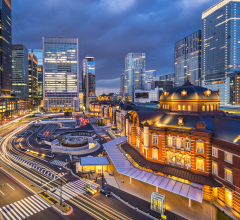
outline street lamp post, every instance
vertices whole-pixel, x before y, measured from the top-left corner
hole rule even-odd
[[[62,207],[62,178],[60,178],[61,182],[61,186],[60,197],[60,204]],[[60,172],[60,177],[61,175],[61,168],[59,168]]]

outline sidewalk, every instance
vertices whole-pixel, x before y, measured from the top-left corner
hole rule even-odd
[[[158,187],[158,192],[166,196],[166,210],[174,213],[183,217],[187,219],[196,220],[211,220],[215,214],[215,210],[213,205],[208,202],[203,200],[203,202],[201,203],[192,200],[191,208],[189,205],[189,200],[186,198],[181,196],[162,189]],[[116,171],[115,167],[111,164],[110,168],[113,172],[115,181],[104,173],[107,183],[111,186],[115,188],[114,190],[120,190],[133,196],[137,197],[141,200],[148,202],[150,208],[150,197],[152,192],[157,190],[155,187],[137,180],[133,179],[131,184],[130,182],[130,178],[126,176],[123,176]],[[121,181],[124,180],[124,183]]]

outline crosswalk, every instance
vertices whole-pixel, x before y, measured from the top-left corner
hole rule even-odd
[[[50,164],[60,166],[64,166],[68,163],[67,162],[56,160],[52,160],[51,162],[50,160]]]
[[[6,220],[20,220],[28,217],[33,215],[50,207],[51,205],[49,204],[40,197],[38,195],[35,195],[28,197],[21,200],[13,203],[9,205],[3,206],[4,207],[0,208],[0,212]]]
[[[92,186],[95,189],[97,189],[98,186],[93,184],[92,183],[82,179],[80,179],[73,182],[66,184],[62,186],[62,199],[63,201],[68,200],[79,195],[83,194],[87,192],[88,191],[84,189],[84,185],[88,184]],[[60,196],[61,190],[60,188],[56,189],[57,188],[50,190],[46,191],[50,194],[55,195],[53,196],[60,200]]]

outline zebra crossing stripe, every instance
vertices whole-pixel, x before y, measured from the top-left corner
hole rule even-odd
[[[34,204],[35,203],[40,206],[38,207],[41,208],[43,210],[47,208],[48,208],[48,207],[38,201],[35,197],[31,197],[31,201],[32,199]],[[30,199],[30,198],[29,197],[29,199]]]
[[[43,203],[48,207],[50,207],[50,205],[43,199],[39,196],[38,195],[34,195],[34,197],[38,200],[39,200]]]
[[[3,212],[9,213],[7,214],[14,220],[16,220],[15,216],[14,218],[13,216],[8,210],[6,207],[1,207],[3,208]]]
[[[27,213],[15,202],[14,205],[18,207],[26,216],[27,217],[29,217],[29,214]]]
[[[24,199],[20,201],[25,204],[33,213],[37,213],[36,209],[35,211],[25,200],[27,199]]]
[[[8,205],[5,207],[7,207],[9,211],[13,213],[13,215],[14,215],[20,220],[22,219],[18,216],[20,215],[17,215],[13,209]]]
[[[5,213],[5,211],[0,208],[0,210],[3,215],[7,220],[11,220]]]
[[[16,208],[17,207],[12,204],[9,206],[14,208],[13,209],[23,218],[27,218]]]
[[[38,206],[34,206],[34,204],[30,201],[32,200],[29,201],[28,199],[30,198],[25,198],[25,200],[29,205],[29,206],[33,208],[33,210],[36,209],[38,213],[39,212],[42,211],[38,208],[36,207]]]
[[[27,210],[27,206],[26,208],[20,201],[17,201],[21,207],[25,210],[31,215],[33,215],[33,214],[28,208]]]

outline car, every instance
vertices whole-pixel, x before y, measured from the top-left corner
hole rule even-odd
[[[111,193],[107,187],[104,187],[100,189],[100,192],[107,196],[108,197],[112,196],[111,195]]]
[[[83,186],[85,187],[84,188],[89,192],[92,194],[98,193],[96,192],[98,191],[91,186],[92,185],[87,184]]]

